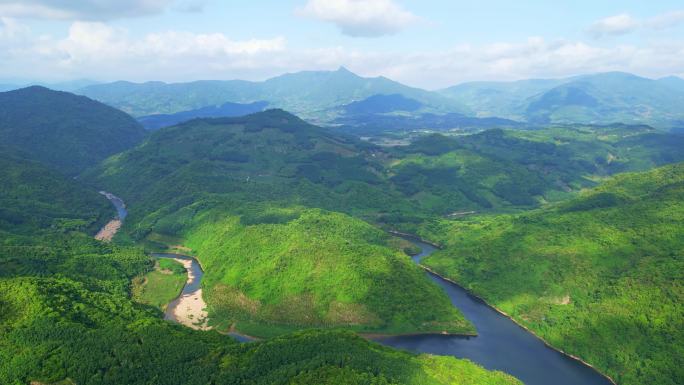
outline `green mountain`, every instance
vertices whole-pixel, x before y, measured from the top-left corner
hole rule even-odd
[[[543,93],[554,87],[570,81],[570,79],[530,79],[511,82],[468,82],[437,91],[465,105],[479,117],[502,117],[522,121],[526,119],[524,107],[526,100]]]
[[[163,314],[156,308],[131,301],[131,281],[152,270],[153,261],[138,248],[98,242],[86,233],[108,202],[100,195],[84,188],[80,183],[34,162],[20,159],[2,147],[0,158],[0,174],[3,182],[0,188],[0,335],[0,384],[120,384],[143,385],[158,383],[174,385],[229,384],[330,384],[386,383],[444,385],[456,382],[468,385],[486,385],[521,384],[516,379],[499,372],[491,372],[469,362],[446,357],[412,354],[386,348],[345,331],[306,331],[248,344],[240,344],[231,338],[212,331],[199,332],[162,320]]]
[[[132,237],[154,247],[161,241],[191,248],[206,269],[204,281],[210,316],[216,326],[227,329],[234,323],[238,329],[257,335],[279,334],[284,330],[306,327],[347,327],[361,331],[396,333],[440,331],[473,333],[472,327],[449,303],[448,299],[410,260],[401,250],[401,242],[349,214],[372,217],[395,211],[410,213],[412,205],[384,179],[382,164],[374,158],[383,156],[374,146],[312,126],[281,110],[270,110],[245,117],[196,120],[177,126],[156,131],[142,145],[107,160],[87,177],[89,181],[121,196],[130,206],[127,228]],[[413,287],[411,291],[401,290],[406,285]]]
[[[533,79],[510,82],[471,82],[433,92],[407,86],[383,77],[363,78],[343,68],[336,71],[307,71],[283,75],[260,82],[234,80],[228,81],[203,81],[167,84],[160,82],[137,83],[121,82],[93,85],[80,89],[79,93],[121,109],[135,116],[176,113],[226,103],[250,103],[265,100],[272,107],[285,109],[316,123],[353,125],[349,119],[361,111],[365,114],[380,114],[397,111],[413,118],[426,114],[458,113],[470,118],[501,118],[538,125],[563,123],[602,124],[622,123],[629,124],[647,124],[661,128],[669,128],[683,120],[684,91],[681,78],[672,77],[654,80],[617,72],[595,74],[559,79]],[[380,128],[415,129],[416,123],[406,119],[385,121],[375,119]],[[420,128],[431,128],[436,119],[422,119]],[[407,110],[406,100],[412,100]]]
[[[635,124],[648,124],[660,127],[666,127],[674,121],[684,118],[682,111],[684,104],[684,91],[677,91],[654,80],[639,77],[629,74],[616,72],[595,75],[583,76],[572,81],[558,86],[528,100],[526,107],[526,114],[528,121],[545,123],[549,122],[601,124],[619,122]]]
[[[517,321],[540,335],[551,344],[584,359],[612,377],[620,384],[678,384],[684,381],[684,262],[682,255],[684,248],[684,162],[641,173],[622,174],[572,200],[538,210],[516,215],[488,216],[434,223],[422,234],[439,240],[446,248],[424,260],[425,264],[460,283],[510,315]]]
[[[669,76],[667,77],[661,78],[657,80],[659,83],[667,86],[673,89],[677,90],[681,92],[684,92],[684,81],[681,77],[673,76]]]
[[[669,128],[683,119],[684,91],[678,78],[668,78],[657,80],[648,79],[625,73],[610,72],[562,79],[540,80],[525,80],[514,82],[481,82],[467,83],[440,91],[440,93],[468,106],[478,116],[495,116],[529,122],[533,124],[563,123],[604,124],[618,123],[635,124],[647,124],[662,128]]]
[[[131,117],[120,111],[85,97],[35,86],[18,90],[0,93],[0,141],[4,145],[16,148],[32,159],[37,160],[56,168],[68,174],[76,174],[98,163],[105,158],[133,146],[142,140],[145,135],[144,129]]]
[[[307,71],[282,75],[262,82],[232,81],[203,81],[169,84],[158,82],[139,83],[119,82],[91,86],[80,89],[80,93],[123,110],[135,116],[175,113],[228,102],[239,103],[249,103],[259,101],[267,101],[271,107],[285,109],[309,119],[324,121],[329,120],[334,113],[331,109],[379,94],[398,94],[427,105],[436,110],[462,112],[463,108],[456,103],[440,95],[416,88],[409,87],[383,77],[366,78],[356,75],[344,68],[334,71]]]

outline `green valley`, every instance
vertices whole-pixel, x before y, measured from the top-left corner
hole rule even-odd
[[[199,332],[163,321],[157,308],[137,303],[131,299],[131,282],[153,271],[154,261],[139,248],[99,242],[91,238],[101,215],[105,218],[113,211],[104,198],[71,178],[67,178],[37,163],[6,155],[2,155],[3,189],[0,194],[4,206],[15,210],[0,210],[2,229],[0,236],[0,382],[4,384],[185,384],[362,383],[385,384],[521,384],[516,379],[499,372],[491,372],[467,361],[396,351],[365,340],[349,332],[337,330],[299,332],[260,342],[240,345],[229,337],[213,332]],[[179,271],[167,262],[159,262],[162,270]]]
[[[604,2],[343,0],[252,1],[176,0],[0,0],[0,385],[684,385],[684,10],[680,0]]]

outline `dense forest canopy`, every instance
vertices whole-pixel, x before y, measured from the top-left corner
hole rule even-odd
[[[575,198],[543,209],[515,215],[483,216],[465,220],[437,221],[424,228],[423,234],[444,243],[445,249],[423,261],[428,266],[464,285],[542,336],[552,344],[584,358],[609,374],[620,384],[675,384],[683,382],[684,310],[681,305],[684,300],[684,261],[681,256],[684,249],[684,162],[646,172],[622,174]]]

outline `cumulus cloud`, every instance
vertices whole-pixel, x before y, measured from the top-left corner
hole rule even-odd
[[[593,23],[588,29],[589,34],[595,38],[599,38],[612,35],[622,35],[630,33],[640,29],[649,29],[660,30],[674,27],[684,22],[684,10],[675,10],[642,20],[635,18],[628,14],[621,14],[608,17],[599,20]]]
[[[417,22],[419,18],[410,12],[405,10],[391,0],[309,0],[305,6],[297,10],[297,14],[335,24],[343,34],[355,37],[375,37],[394,34]]]
[[[601,19],[593,23],[589,28],[589,33],[598,38],[608,35],[620,35],[632,32],[640,27],[640,22],[628,14],[620,14],[618,15],[612,16]]]
[[[0,14],[6,17],[44,19],[97,21],[131,17],[138,17],[161,13],[168,8],[172,8],[182,11],[196,12],[202,9],[205,3],[201,0],[81,0],[77,1],[67,0],[0,0]]]
[[[659,15],[649,19],[645,22],[645,26],[656,29],[664,29],[676,26],[684,22],[684,10],[676,10]]]

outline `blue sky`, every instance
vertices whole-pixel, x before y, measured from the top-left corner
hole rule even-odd
[[[156,80],[175,81],[240,78],[258,80],[283,73],[304,70],[328,70],[344,66],[362,75],[373,76],[383,75],[411,85],[433,89],[473,80],[511,80],[534,77],[555,77],[614,70],[627,71],[650,77],[684,74],[684,3],[680,1],[521,1],[311,0],[220,1],[216,0],[108,0],[86,1],[54,0],[0,0],[0,69],[5,80],[20,79],[55,81],[79,78],[102,80]]]

